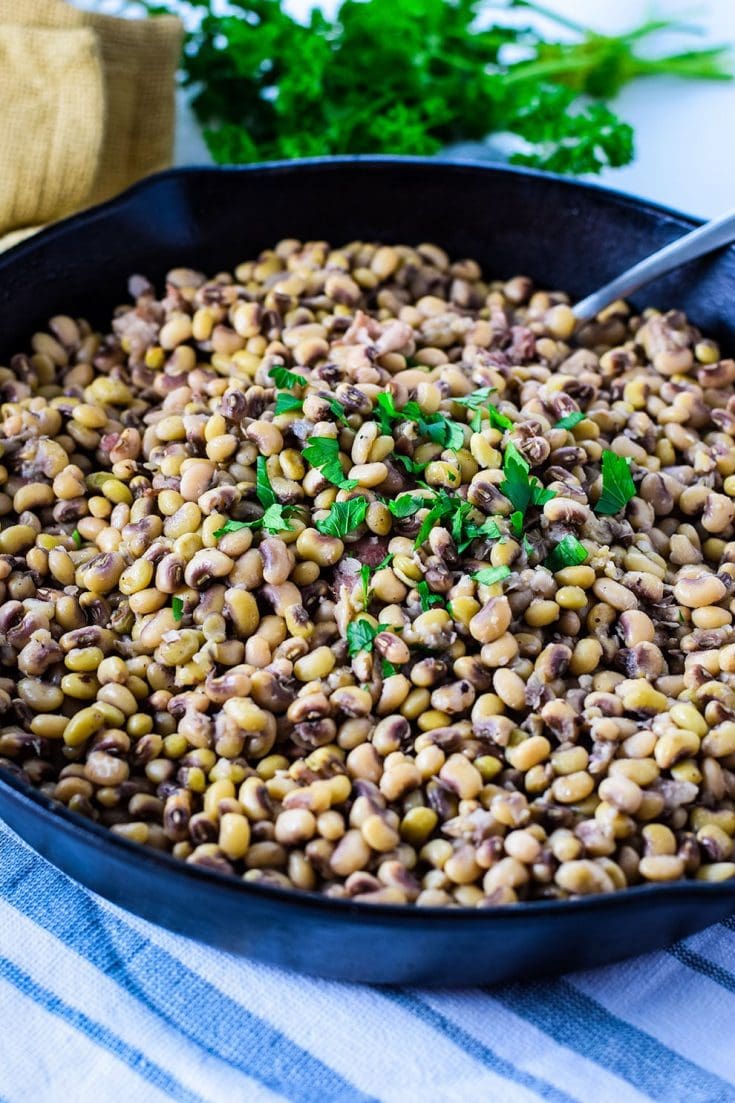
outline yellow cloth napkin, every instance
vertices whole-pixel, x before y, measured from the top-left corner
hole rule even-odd
[[[130,20],[79,10],[61,0],[0,0],[0,251],[42,224],[114,195],[140,177],[171,164],[175,112],[174,84],[183,30],[178,19],[167,16],[152,19]]]

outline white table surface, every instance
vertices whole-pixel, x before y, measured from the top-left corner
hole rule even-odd
[[[637,153],[634,163],[623,169],[608,170],[599,179],[607,185],[704,217],[713,216],[735,207],[735,82],[709,82],[656,78],[638,81],[624,89],[615,104],[618,113],[635,127]],[[545,0],[548,7],[604,32],[621,31],[654,15],[670,17],[678,15],[705,28],[701,45],[730,43],[735,49],[735,0],[661,0],[654,6],[646,0]],[[197,126],[180,93],[180,114],[176,146],[176,164],[205,163],[211,161]],[[309,0],[290,0],[289,8],[296,15],[310,8]],[[668,42],[672,49],[689,48],[692,40],[675,37]],[[104,7],[104,3],[92,1],[90,6]],[[335,4],[326,2],[323,6],[331,11]]]

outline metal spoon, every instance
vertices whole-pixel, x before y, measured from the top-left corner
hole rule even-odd
[[[626,297],[641,287],[680,266],[725,245],[735,241],[735,209],[717,219],[710,221],[670,243],[650,256],[639,262],[601,288],[573,306],[573,312],[579,323],[590,321],[603,309],[618,299]]]

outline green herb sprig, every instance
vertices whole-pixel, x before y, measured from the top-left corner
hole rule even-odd
[[[581,565],[590,557],[588,551],[574,535],[568,534],[561,539],[546,558],[543,564],[547,569],[553,573],[557,572],[567,567]]]
[[[333,503],[327,517],[314,523],[317,530],[324,534],[341,538],[356,530],[364,522],[368,506],[368,500],[360,495],[346,501]]]
[[[410,421],[416,424],[419,434],[431,441],[449,449],[456,451],[464,446],[464,431],[461,425],[438,412],[427,413],[414,401],[409,401],[400,409],[396,408],[393,396],[388,391],[377,395],[376,399],[375,414],[380,424],[382,434],[391,433],[393,425],[402,421]]]
[[[370,600],[370,584],[373,574],[389,566],[393,558],[393,553],[388,553],[380,563],[373,569],[367,563],[363,563],[360,568],[360,576],[362,587],[363,605],[366,610]]]
[[[359,617],[348,624],[346,630],[346,637],[349,657],[353,658],[362,651],[372,652],[373,644],[376,637],[382,629],[373,625],[370,621],[363,617]]]
[[[510,500],[515,509],[523,516],[530,505],[542,506],[548,501],[555,497],[555,492],[543,486],[535,476],[529,476],[530,466],[511,441],[505,447],[503,468],[504,478],[499,487],[502,494]]]
[[[444,601],[442,596],[431,591],[426,580],[422,580],[417,583],[416,587],[420,600],[422,611],[425,612],[429,611],[433,606],[442,605]]]
[[[555,428],[572,429],[578,424],[585,419],[587,415],[581,411],[574,411],[563,417],[555,423]]]
[[[624,509],[628,501],[635,496],[636,490],[630,470],[631,460],[627,457],[623,457],[608,449],[604,449],[602,455],[601,471],[602,477],[602,491],[598,500],[594,507],[594,511],[601,515],[614,515]]]
[[[264,508],[263,516],[252,521],[239,521],[230,519],[212,535],[218,540],[229,533],[239,531],[245,528],[262,529],[270,534],[295,530],[288,519],[297,507],[279,503],[271,484],[267,469],[266,457],[258,456],[256,466],[256,494],[260,503]]]
[[[273,379],[278,388],[289,390],[295,387],[304,387],[308,382],[305,377],[297,373],[290,372],[285,366],[279,363],[275,363],[270,368],[268,372],[269,377]]]
[[[500,539],[502,534],[497,522],[492,518],[487,518],[479,524],[471,518],[476,509],[470,502],[455,495],[451,495],[441,488],[432,503],[427,516],[423,519],[415,540],[415,548],[420,547],[427,539],[432,529],[438,522],[442,522],[450,531],[459,552],[464,552],[474,540],[479,538]]]
[[[489,400],[489,396],[498,390],[494,387],[487,386],[479,389],[466,396],[454,399],[456,403],[473,411],[473,415],[469,423],[472,431],[478,433],[482,431],[482,417],[483,411],[487,413],[490,426],[502,431],[513,428],[514,422],[495,407]]]
[[[505,27],[502,13],[493,20],[479,20],[483,0],[343,0],[330,17],[315,7],[304,24],[289,14],[278,0],[238,0],[235,10],[212,0],[145,0],[151,13],[174,12],[188,26],[181,63],[185,85],[195,90],[192,102],[214,160],[225,163],[350,153],[434,154],[450,141],[480,140],[493,132],[514,133],[521,147],[511,160],[557,172],[587,173],[627,164],[633,157],[633,129],[606,106],[630,80],[660,74],[717,80],[730,78],[729,52],[717,46],[652,56],[648,40],[667,30],[691,30],[671,19],[649,20],[620,35],[604,35],[524,0],[510,0],[508,6],[541,12],[552,29],[543,34],[527,26]],[[557,37],[549,20],[564,28],[564,34]]]
[[[483,568],[472,575],[473,580],[485,585],[493,585],[507,578],[511,573],[510,567],[506,565],[502,565],[494,567]]]
[[[340,448],[337,438],[316,436],[311,438],[303,450],[303,454],[311,466],[317,468],[327,480],[341,489],[352,489],[358,485],[358,480],[346,479],[339,457]]]
[[[300,412],[303,407],[303,399],[284,391],[277,394],[274,412],[277,415],[292,412]]]

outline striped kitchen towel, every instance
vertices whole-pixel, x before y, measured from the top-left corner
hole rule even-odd
[[[48,865],[0,824],[0,1103],[225,1103],[368,1103],[528,1103],[540,1099],[561,1103],[621,1103],[650,1099],[674,1103],[735,1103],[735,920],[727,921],[664,951],[601,970],[489,990],[429,991],[359,987],[304,978],[203,947],[149,925],[93,896]]]

